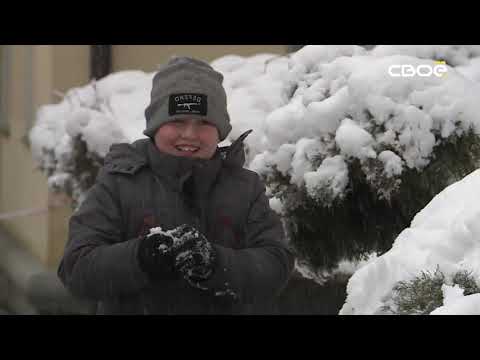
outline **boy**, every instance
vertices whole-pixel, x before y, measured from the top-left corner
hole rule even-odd
[[[95,184],[78,210],[70,219],[69,238],[58,272],[60,279],[72,293],[98,302],[97,314],[245,314],[253,305],[272,301],[286,284],[293,268],[293,255],[287,247],[282,226],[278,216],[270,209],[264,186],[256,173],[243,168],[245,159],[243,141],[249,132],[245,133],[229,147],[219,148],[218,143],[226,138],[231,128],[222,76],[208,64],[192,58],[175,58],[157,72],[153,80],[150,103],[145,112],[147,126],[144,134],[149,137],[130,144],[116,144],[112,146]]]

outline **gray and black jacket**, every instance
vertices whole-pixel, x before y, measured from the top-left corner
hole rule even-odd
[[[98,314],[245,314],[256,304],[271,302],[285,286],[293,269],[293,256],[286,243],[284,232],[279,218],[270,208],[263,183],[256,173],[243,168],[245,159],[243,145],[245,134],[230,146],[219,149],[211,160],[194,160],[160,153],[150,139],[143,139],[130,144],[116,144],[112,146],[94,185],[89,191],[83,203],[70,219],[68,240],[58,271],[61,282],[76,296],[96,301]],[[236,299],[191,287],[184,279],[177,278],[153,283],[139,267],[137,256],[139,240],[150,228],[159,226],[166,231],[182,224],[193,225],[206,236],[216,249],[217,262],[214,274],[204,285],[219,291],[229,289],[238,295]]]

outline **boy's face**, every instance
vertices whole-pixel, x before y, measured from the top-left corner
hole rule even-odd
[[[217,146],[219,142],[219,134],[217,128],[212,124],[202,120],[190,119],[179,119],[168,122],[162,125],[157,131],[154,138],[156,147],[161,151],[170,155],[208,159],[212,158],[216,151]]]

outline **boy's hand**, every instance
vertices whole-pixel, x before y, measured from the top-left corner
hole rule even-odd
[[[169,237],[159,233],[155,233],[146,236],[140,239],[140,243],[138,253],[138,258],[139,264],[142,270],[149,275],[152,280],[158,280],[168,278],[174,278],[176,275],[174,265],[174,258],[166,251],[172,246],[172,239]]]
[[[212,276],[214,270],[216,254],[214,248],[204,235],[200,233],[197,229],[188,225],[182,225],[176,229],[175,236],[179,239],[173,247],[175,255],[175,269],[182,274],[183,278],[195,287],[202,288],[201,282],[208,279]]]
[[[142,239],[139,251],[139,262],[142,268],[146,272],[154,279],[158,279],[169,275],[172,276],[174,272],[180,273],[184,279],[197,288],[206,289],[202,287],[201,282],[210,278],[213,274],[215,262],[215,250],[209,241],[198,230],[191,226],[184,224],[172,230],[149,235]]]

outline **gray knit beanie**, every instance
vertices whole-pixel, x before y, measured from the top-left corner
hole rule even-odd
[[[216,126],[219,132],[220,141],[224,140],[231,130],[230,119],[227,109],[227,103],[226,92],[222,85],[223,75],[212,68],[208,63],[188,57],[174,57],[165,65],[160,68],[153,79],[150,105],[145,109],[146,127],[144,134],[152,138],[160,126],[165,123],[180,118],[189,118],[205,120]]]

